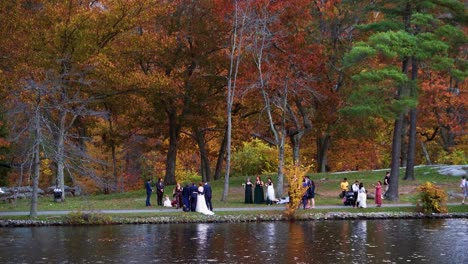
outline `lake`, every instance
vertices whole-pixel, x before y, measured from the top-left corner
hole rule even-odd
[[[426,220],[361,220],[286,222],[196,224],[125,225],[0,228],[0,263],[167,263],[331,263],[468,263],[468,219],[444,219]]]

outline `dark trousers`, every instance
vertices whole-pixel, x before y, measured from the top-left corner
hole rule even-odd
[[[207,207],[210,211],[213,211],[213,208],[211,200],[212,200],[211,198],[213,197],[209,196],[211,197],[205,196],[206,203]]]
[[[353,192],[354,196],[353,207],[357,206],[357,202],[358,192]]]
[[[195,212],[196,208],[197,200],[197,196],[191,196],[190,203],[190,207],[192,212]]]
[[[151,206],[150,198],[151,196],[151,192],[146,192],[147,195],[146,200],[146,206]]]
[[[162,206],[163,204],[162,200],[163,198],[163,192],[162,192],[158,190],[157,193],[157,204],[158,206]]]

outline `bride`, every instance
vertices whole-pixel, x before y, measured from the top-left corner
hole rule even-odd
[[[207,215],[214,215],[214,213],[208,209],[206,203],[204,195],[204,191],[203,184],[201,183],[199,183],[197,200],[196,205],[196,210],[194,211]]]

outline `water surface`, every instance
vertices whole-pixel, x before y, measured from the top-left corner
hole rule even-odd
[[[284,222],[202,224],[121,225],[78,227],[74,226],[54,227],[0,228],[0,263],[266,263],[457,263],[468,263],[468,219],[443,219],[439,220],[373,220]]]

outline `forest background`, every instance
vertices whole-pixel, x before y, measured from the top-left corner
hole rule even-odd
[[[398,199],[399,167],[406,167],[404,179],[414,179],[413,167],[418,164],[467,164],[468,140],[467,129],[467,32],[466,5],[463,1],[395,0],[389,1],[299,0],[295,1],[155,0],[110,0],[94,1],[72,0],[6,0],[0,2],[0,186],[32,186],[44,188],[51,186],[80,186],[86,193],[110,193],[141,189],[145,179],[162,177],[168,185],[176,182],[225,180],[223,199],[228,199],[229,177],[277,172],[279,196],[283,193],[285,165],[296,164],[321,172],[391,168],[391,198]]]

